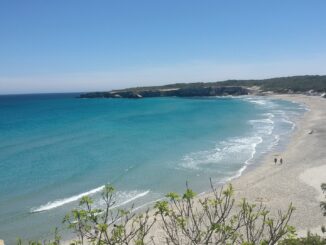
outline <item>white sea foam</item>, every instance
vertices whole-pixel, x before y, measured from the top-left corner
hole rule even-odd
[[[116,208],[127,204],[137,199],[145,196],[150,193],[150,190],[146,190],[148,191],[141,192],[139,193],[138,191],[126,192],[118,192],[117,195],[120,196],[120,198],[117,199],[121,199],[122,196],[123,198],[124,196],[124,201],[121,202],[113,206],[112,208]]]
[[[263,106],[267,108],[271,108],[275,107],[276,104],[271,100],[266,98],[260,99],[262,98],[256,97],[246,97],[248,98],[243,98],[243,100],[244,100],[257,105],[259,106]]]
[[[291,131],[296,127],[295,123],[291,119],[295,112],[289,106],[289,108],[283,105],[281,106],[276,102],[267,98],[249,97],[244,97],[242,99],[267,109],[268,112],[261,114],[262,118],[258,118],[247,121],[252,126],[254,135],[251,137],[231,139],[217,143],[215,148],[209,150],[197,152],[185,155],[180,165],[185,168],[197,170],[209,169],[219,171],[219,167],[215,168],[213,167],[221,164],[221,174],[228,174],[233,176],[224,178],[219,182],[224,183],[240,176],[253,161],[256,157],[257,151],[257,146],[263,143],[259,150],[261,154],[268,152],[280,143],[281,136],[290,133],[287,127],[282,127],[282,123],[291,124]],[[243,163],[235,173],[231,171],[225,171],[227,165],[232,163],[236,164]]]
[[[290,121],[290,120],[286,118],[282,118],[282,120],[283,122],[291,125],[291,130],[294,130],[296,126],[296,124],[292,121]]]
[[[258,145],[263,142],[263,140],[260,136],[259,139],[259,141],[251,145],[252,149],[251,156],[245,161],[243,166],[238,170],[236,174],[226,179],[228,180],[225,181],[230,181],[236,178],[240,177],[247,167],[249,165],[252,163],[252,159],[253,160],[256,153],[256,149],[257,145]]]
[[[47,211],[64,205],[78,200],[82,198],[83,196],[90,195],[94,194],[103,190],[104,186],[101,186],[90,191],[77,195],[67,198],[54,201],[41,206],[36,208],[32,208],[31,211],[33,213]],[[117,200],[117,204],[112,207],[112,209],[125,205],[137,199],[146,196],[149,192],[150,194],[150,190],[146,190],[148,191],[141,192],[137,191],[121,192],[117,192],[116,195]],[[101,201],[95,204],[96,205],[101,205],[103,204]]]
[[[264,113],[261,115],[266,116],[270,119],[274,118],[276,116],[274,114],[269,112],[270,113]]]
[[[264,100],[248,100],[252,103],[254,103],[260,105],[265,105],[268,103]]]
[[[249,123],[250,124],[252,125],[256,133],[260,135],[268,135],[272,134],[274,127],[274,121],[269,118],[264,118],[266,119],[262,119],[250,120]]]
[[[162,197],[164,198],[161,198],[148,202],[141,205],[137,207],[132,210],[134,212],[141,209],[146,207],[152,204],[162,200],[166,199],[166,197]]]
[[[274,141],[271,147],[272,148],[277,145],[278,145],[278,144],[280,140],[280,136],[279,135],[275,135],[274,137]]]
[[[53,209],[64,205],[78,200],[85,196],[94,194],[103,190],[104,186],[105,185],[98,187],[89,191],[67,198],[57,200],[52,202],[47,202],[49,203],[40,206],[36,208],[32,208],[31,211],[32,213],[41,212]]]
[[[195,152],[187,155],[183,157],[181,165],[182,167],[196,170],[200,169],[206,165],[224,163],[230,159],[235,159],[238,157],[242,157],[245,155],[251,156],[246,160],[244,160],[244,164],[248,164],[248,161],[252,159],[254,154],[256,153],[256,146],[264,140],[259,136],[254,136],[252,137],[234,138],[224,141],[218,143],[215,148],[210,150],[204,151]]]

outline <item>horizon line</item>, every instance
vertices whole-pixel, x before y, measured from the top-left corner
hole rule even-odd
[[[4,94],[0,93],[0,96],[6,96],[25,95],[35,95],[66,94],[77,94],[86,93],[103,92],[117,90],[130,89],[135,88],[156,87],[171,85],[178,84],[183,84],[204,83],[214,83],[230,81],[257,81],[261,80],[262,81],[271,79],[284,78],[296,77],[300,77],[311,76],[309,77],[317,76],[321,77],[322,76],[326,76],[326,73],[325,75],[315,74],[306,74],[304,75],[297,75],[277,76],[271,76],[263,78],[247,79],[231,79],[233,78],[209,82],[200,81],[188,82],[180,82],[168,83],[168,82],[162,85],[139,86],[127,87],[118,89],[100,90],[70,91],[66,91],[58,92],[60,91],[46,92],[36,92],[16,93],[6,93]]]

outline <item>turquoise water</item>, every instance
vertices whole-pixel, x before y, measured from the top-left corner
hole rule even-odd
[[[74,94],[45,95],[0,96],[0,237],[10,244],[19,236],[28,239],[48,236],[56,225],[60,227],[62,218],[66,212],[76,206],[80,197],[85,194],[90,194],[99,206],[98,194],[104,184],[111,183],[118,189],[118,204],[123,206],[134,203],[137,207],[161,198],[169,191],[183,191],[187,179],[192,188],[199,192],[209,189],[209,178],[221,183],[227,180],[241,175],[247,166],[256,162],[265,153],[285,144],[286,138],[295,128],[293,121],[305,111],[302,106],[291,102],[254,97],[227,98],[157,98],[136,100],[122,99],[76,99]]]

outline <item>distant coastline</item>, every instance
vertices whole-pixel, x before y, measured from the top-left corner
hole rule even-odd
[[[293,94],[302,93],[314,95],[321,95],[326,97],[326,76],[312,75],[308,75],[306,76],[296,76],[275,78],[258,80],[230,80],[218,82],[202,83],[182,83],[170,84],[162,86],[138,87],[109,91],[84,93],[80,94],[79,98],[131,98],[136,99],[154,97],[197,97],[220,96],[225,96],[230,95],[234,96],[251,94],[258,95],[264,95],[273,93],[286,94]]]

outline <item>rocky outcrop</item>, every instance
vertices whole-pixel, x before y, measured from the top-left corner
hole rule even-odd
[[[130,98],[137,99],[141,98],[158,97],[205,97],[210,96],[245,95],[249,94],[249,89],[239,86],[206,86],[208,87],[200,86],[194,87],[179,88],[165,89],[160,89],[154,90],[156,89],[140,90],[135,89],[125,90],[119,90],[107,92],[97,92],[81,94],[79,98]]]

